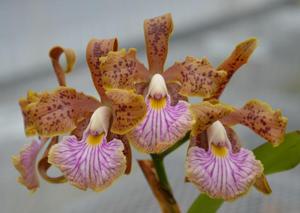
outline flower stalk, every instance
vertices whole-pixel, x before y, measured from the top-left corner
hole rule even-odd
[[[166,171],[164,165],[163,159],[164,159],[161,155],[157,154],[151,154],[151,157],[153,162],[154,168],[156,171],[158,178],[159,181],[162,187],[163,188],[171,193],[173,193],[172,192],[168,179]]]
[[[179,213],[180,211],[179,206],[173,194],[173,191],[168,179],[168,178],[164,164],[164,159],[166,156],[174,151],[187,141],[189,138],[189,131],[184,137],[171,147],[165,151],[159,154],[150,154],[152,160],[137,160],[145,176],[152,191],[159,203],[163,213]]]
[[[141,168],[153,193],[157,200],[160,206],[163,213],[180,213],[179,205],[177,203],[174,197],[169,183],[167,177],[163,163],[163,159],[160,157],[156,156],[151,160],[138,160],[139,165]]]

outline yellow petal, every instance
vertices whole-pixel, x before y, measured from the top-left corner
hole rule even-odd
[[[233,109],[231,106],[220,103],[216,103],[214,104],[207,101],[196,104],[192,104],[190,108],[196,121],[192,128],[192,133],[191,131],[192,136],[196,136],[197,135],[208,128],[211,124],[227,115],[233,111]]]

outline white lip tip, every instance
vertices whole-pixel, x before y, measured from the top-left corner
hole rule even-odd
[[[229,139],[228,139],[226,130],[222,123],[221,122],[217,120],[207,129],[208,142],[218,146],[223,146],[227,144],[228,144]]]
[[[149,86],[148,95],[146,96],[150,96],[149,95],[154,98],[159,99],[166,96],[168,93],[166,83],[164,77],[160,74],[154,74],[151,79]]]
[[[110,120],[112,113],[111,109],[109,107],[105,106],[100,106],[102,107],[97,108],[94,112],[90,119],[90,121],[88,127],[90,131],[90,132],[99,134],[103,132],[103,131],[107,134],[110,123]]]

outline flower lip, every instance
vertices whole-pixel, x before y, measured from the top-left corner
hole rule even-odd
[[[80,189],[85,190],[89,188],[95,191],[101,191],[112,185],[114,181],[124,174],[126,167],[126,157],[123,152],[124,150],[124,146],[122,141],[118,139],[107,140],[103,132],[97,136],[92,135],[87,130],[80,141],[74,136],[65,136],[61,142],[51,147],[48,160],[52,164],[58,167],[70,183]]]
[[[131,144],[140,151],[146,153],[160,153],[164,151],[175,143],[184,136],[186,132],[190,130],[193,123],[194,122],[193,117],[189,110],[190,104],[187,102],[179,100],[176,105],[172,106],[171,103],[171,99],[168,94],[165,98],[158,100],[151,98],[146,99],[147,107],[147,113],[145,119],[134,129],[127,134],[127,137]]]
[[[159,74],[154,74],[151,79],[149,86],[147,97],[150,97],[159,100],[167,96],[168,94],[168,92],[165,80],[163,76]]]
[[[111,116],[112,116],[112,111],[110,107],[104,106],[102,106],[97,109],[96,109],[91,117],[90,122],[87,129],[89,129],[91,135],[97,136],[98,135],[104,132],[107,134],[109,129]]]

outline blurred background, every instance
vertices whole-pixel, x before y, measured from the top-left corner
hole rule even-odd
[[[171,11],[175,27],[170,43],[167,65],[171,65],[176,60],[183,60],[187,54],[199,57],[206,56],[214,65],[218,65],[232,50],[237,43],[255,35],[261,41],[249,63],[234,76],[222,97],[223,101],[241,107],[248,99],[257,98],[268,102],[275,108],[280,108],[289,119],[288,130],[300,129],[300,2],[296,0],[219,0],[159,1],[117,0],[107,1],[97,0],[83,1],[75,0],[71,1],[57,0],[48,1],[36,0],[19,1],[15,0],[0,0],[0,58],[1,62],[0,77],[0,126],[0,133],[2,137],[0,144],[0,213],[68,213],[119,212],[130,213],[134,212],[153,213],[161,211],[135,161],[131,175],[125,176],[105,192],[97,193],[91,191],[83,192],[67,184],[59,185],[51,185],[42,180],[40,189],[32,194],[16,182],[18,174],[11,164],[11,155],[16,154],[24,144],[31,141],[24,136],[22,117],[18,105],[18,99],[26,95],[28,89],[40,91],[51,89],[58,86],[48,56],[48,51],[54,44],[76,49],[78,57],[76,68],[67,78],[68,85],[92,95],[96,95],[85,60],[85,50],[87,42],[93,37],[103,38],[118,37],[120,48],[137,47],[139,58],[146,64],[143,35],[143,19],[151,18]],[[267,177],[274,192],[269,196],[264,196],[254,189],[246,196],[234,202],[225,203],[218,212],[262,212],[287,213],[300,212],[300,170],[299,166],[293,170]],[[199,193],[191,184],[184,183],[184,161],[187,143],[166,159],[167,171],[177,199],[184,213]],[[238,127],[239,134],[246,147],[253,148],[264,142],[247,128]],[[134,158],[148,158],[148,156],[134,152]]]

